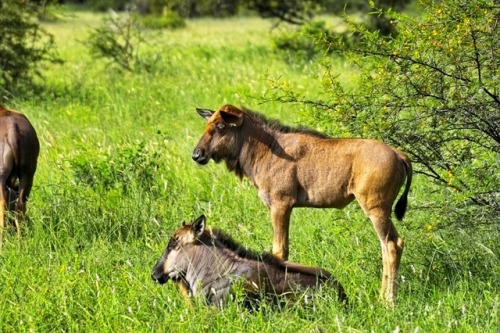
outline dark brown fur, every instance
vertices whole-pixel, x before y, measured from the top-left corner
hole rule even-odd
[[[14,210],[20,212],[23,216],[26,211],[26,204],[32,187],[34,175],[36,170],[40,146],[35,130],[27,118],[20,113],[8,110],[0,106],[0,248],[2,247],[3,241],[3,230],[5,226],[5,212],[8,210]],[[20,228],[18,220],[18,214],[15,214],[15,221],[18,234],[20,237]]]
[[[201,165],[207,164],[211,158],[216,162],[224,161],[230,171],[234,171],[240,177],[246,176],[257,188],[260,199],[270,208],[273,225],[273,254],[287,260],[289,253],[289,222],[292,209],[296,207],[342,208],[356,199],[366,214],[371,220],[381,243],[383,263],[383,271],[381,295],[389,304],[393,304],[397,286],[397,273],[403,249],[403,241],[399,236],[391,220],[391,211],[400,189],[406,181],[406,186],[394,210],[397,218],[402,219],[406,210],[408,193],[411,184],[412,172],[411,162],[405,154],[376,140],[358,139],[334,139],[314,131],[281,125],[278,121],[272,121],[257,113],[246,109],[239,109],[231,105],[225,105],[216,111],[197,109],[198,113],[208,121],[203,134],[193,153],[193,159]]]
[[[152,279],[160,283],[165,283],[170,279],[178,283],[179,287],[190,296],[202,296],[210,304],[222,306],[232,291],[235,283],[241,283],[247,296],[251,298],[264,294],[275,296],[283,295],[293,301],[298,294],[326,284],[337,288],[339,300],[347,303],[347,298],[341,285],[324,269],[284,261],[267,253],[260,254],[243,247],[222,231],[218,229],[209,230],[205,228],[205,216],[201,215],[193,224],[183,224],[174,234],[171,238],[164,253],[154,267],[151,275]]]

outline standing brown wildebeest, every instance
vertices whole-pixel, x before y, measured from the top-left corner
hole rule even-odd
[[[273,297],[282,296],[293,302],[304,292],[316,290],[320,286],[328,285],[337,289],[339,302],[347,302],[347,297],[342,286],[333,277],[329,272],[321,268],[286,262],[269,254],[257,254],[252,251],[242,247],[229,236],[219,229],[206,229],[206,216],[202,215],[190,224],[183,224],[178,228],[170,239],[165,251],[154,267],[151,276],[154,281],[163,284],[170,280],[177,282],[180,288],[189,296],[202,296],[208,304],[222,306],[233,291],[234,284],[240,282],[248,300],[258,299],[261,294],[268,295]]]
[[[0,249],[3,244],[3,233],[5,225],[5,212],[13,208],[23,214],[26,212],[26,203],[32,187],[34,175],[36,170],[40,146],[35,129],[33,127],[26,117],[20,113],[8,110],[0,106]],[[19,217],[16,212],[15,220],[18,236],[20,238],[20,232]],[[16,202],[12,199],[12,195],[17,196]]]
[[[394,303],[397,290],[397,274],[403,249],[403,241],[399,236],[391,220],[392,206],[406,178],[406,186],[402,195],[395,207],[395,214],[398,219],[402,219],[406,210],[408,193],[411,184],[412,172],[411,162],[405,154],[379,141],[362,139],[334,139],[313,131],[286,127],[275,121],[271,121],[259,114],[246,109],[241,110],[231,105],[224,105],[217,111],[197,109],[198,113],[208,121],[202,137],[194,150],[192,158],[201,165],[207,164],[211,158],[216,162],[225,161],[228,169],[235,172],[240,178],[244,176],[248,177],[258,190],[259,197],[270,209],[273,224],[273,253],[280,258],[287,259],[289,254],[289,222],[292,209],[296,207],[342,208],[356,199],[366,214],[371,220],[381,243],[383,266],[383,272],[380,296],[390,304]]]

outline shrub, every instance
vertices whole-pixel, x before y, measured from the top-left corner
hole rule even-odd
[[[237,13],[239,5],[239,0],[227,0],[223,1],[219,0],[152,0],[152,3],[156,6],[161,5],[180,14],[183,17],[199,17],[203,16],[222,17],[234,16]]]
[[[85,152],[76,156],[69,161],[74,179],[77,185],[86,185],[96,190],[104,189],[106,191],[113,189],[118,189],[123,193],[127,193],[135,187],[148,191],[152,191],[156,187],[156,171],[158,170],[160,162],[160,154],[155,150],[150,148],[143,142],[139,142],[114,151],[102,151],[92,159],[88,159],[89,153]]]
[[[140,22],[144,27],[152,29],[176,29],[185,27],[186,25],[185,21],[175,12],[168,11],[164,14],[160,15],[147,15],[139,17]]]
[[[321,96],[312,98],[299,95],[281,85],[276,85],[275,99],[290,102],[299,102],[309,105],[308,114],[311,124],[335,135],[377,138],[406,151],[415,163],[416,171],[443,188],[452,212],[440,218],[449,225],[464,227],[485,225],[498,229],[498,217],[500,213],[500,173],[492,171],[500,169],[500,97],[498,87],[498,73],[500,66],[500,9],[493,0],[476,0],[472,1],[454,0],[439,2],[424,0],[425,13],[417,18],[388,11],[383,12],[397,26],[398,37],[383,36],[351,21],[347,21],[352,33],[359,34],[359,43],[349,46],[336,39],[327,47],[351,62],[354,72],[359,74],[355,89],[347,89],[327,64],[320,82],[323,92]],[[325,65],[333,59],[324,58]]]
[[[52,36],[40,28],[36,18],[38,14],[36,4],[31,5],[15,0],[5,0],[0,2],[0,101],[7,99],[10,94],[25,94],[29,89],[25,86],[33,86],[34,82],[37,77],[41,77],[42,64],[46,61],[57,61],[54,52],[54,42]]]
[[[325,21],[311,21],[299,26],[301,28],[277,34],[273,39],[273,45],[275,49],[281,52],[284,52],[287,57],[292,58],[301,58],[307,60],[311,60],[316,56],[323,53],[329,54],[333,51],[324,45],[330,45],[336,37],[326,26]]]
[[[91,8],[95,10],[105,12],[103,11],[112,10],[121,11],[125,10],[127,6],[130,2],[130,0],[89,0],[88,2]]]
[[[137,16],[128,11],[121,14],[110,10],[110,14],[103,19],[103,24],[91,32],[86,42],[90,49],[91,54],[95,58],[103,58],[110,59],[111,63],[118,65],[119,68],[129,71],[133,71],[142,68],[147,68],[148,66],[139,56],[139,49],[141,44],[145,42],[142,29],[138,21]]]

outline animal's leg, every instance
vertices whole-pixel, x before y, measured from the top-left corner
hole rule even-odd
[[[377,209],[369,211],[369,216],[373,224],[380,241],[382,253],[383,267],[382,283],[380,295],[380,298],[392,306],[394,305],[394,301],[397,293],[397,276],[404,245],[403,241],[399,236],[390,218],[390,210]]]
[[[18,187],[13,185],[12,184],[13,188],[9,183],[6,188],[7,197],[6,198],[6,211],[13,212],[14,219],[14,223],[17,231],[18,231],[18,239],[20,235],[19,230],[19,220],[18,222],[19,216],[17,207],[18,195]]]
[[[177,286],[179,287],[180,292],[184,299],[185,304],[188,306],[192,306],[191,297],[191,292],[189,288],[185,282],[181,280],[177,282]]]
[[[3,245],[3,237],[5,222],[5,201],[2,199],[0,199],[0,250],[2,249]]]
[[[0,187],[1,185],[0,192],[0,251],[3,246],[3,236],[5,224],[5,216],[7,208],[7,204],[6,197],[7,197],[6,192],[6,188],[3,184],[3,182],[0,182]]]
[[[21,240],[21,236],[20,221],[19,221],[22,217],[21,213],[16,211],[15,213],[14,211],[14,223],[16,228],[18,240],[20,241]]]
[[[21,237],[20,221],[24,220],[25,215],[26,211],[26,203],[30,194],[33,183],[33,175],[29,175],[27,174],[19,178],[19,190],[17,200],[17,210],[15,214],[15,219],[14,219],[17,232],[19,241]]]
[[[397,293],[398,283],[398,273],[404,245],[402,238],[401,239],[394,228],[394,234],[389,234],[386,241],[387,243],[389,261],[388,263],[389,271],[388,269],[389,277],[387,283],[387,287],[385,297],[389,304],[393,305]]]
[[[19,180],[19,190],[17,204],[17,209],[24,214],[26,211],[26,203],[30,194],[33,183],[33,181],[34,175],[23,175]]]
[[[287,260],[289,255],[289,225],[292,208],[287,206],[281,205],[271,206],[271,214],[273,226],[273,255],[284,260]]]

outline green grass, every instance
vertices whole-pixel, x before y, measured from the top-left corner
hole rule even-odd
[[[222,165],[197,166],[189,157],[204,127],[204,120],[196,114],[195,107],[215,108],[227,102],[259,110],[288,124],[296,124],[301,118],[300,106],[275,103],[260,104],[274,77],[285,80],[297,90],[317,92],[314,76],[321,74],[321,67],[314,62],[289,64],[270,49],[270,23],[254,18],[188,21],[187,28],[153,35],[140,51],[157,57],[156,71],[148,73],[122,73],[109,67],[105,61],[91,59],[84,41],[90,29],[100,24],[99,15],[79,11],[73,19],[45,26],[56,38],[64,64],[47,68],[46,77],[47,94],[27,100],[14,100],[10,106],[26,113],[38,131],[42,149],[29,209],[30,220],[24,224],[22,242],[18,243],[15,232],[7,232],[0,264],[0,332],[150,332],[154,331],[177,332],[390,332],[497,332],[499,326],[500,281],[497,235],[475,230],[482,237],[480,243],[465,230],[439,229],[439,211],[422,208],[446,197],[446,191],[430,192],[426,181],[417,175],[410,197],[410,208],[404,221],[396,225],[406,244],[401,269],[401,283],[397,306],[391,311],[377,301],[381,269],[379,244],[372,227],[357,205],[353,204],[342,211],[305,209],[293,211],[291,230],[291,260],[321,266],[333,272],[345,287],[351,301],[349,308],[338,306],[333,293],[324,293],[308,307],[277,308],[265,303],[259,311],[250,312],[235,301],[222,311],[198,303],[188,307],[173,285],[160,286],[153,283],[149,275],[154,264],[161,254],[171,233],[182,222],[206,213],[209,225],[221,227],[243,244],[258,250],[270,250],[272,229],[267,210],[248,181],[240,181]],[[352,78],[347,66],[339,62],[337,70],[348,81]]]

